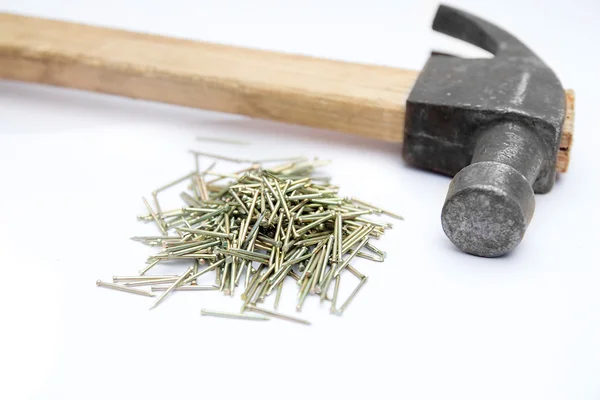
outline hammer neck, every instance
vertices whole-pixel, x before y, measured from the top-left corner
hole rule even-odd
[[[477,141],[472,161],[474,163],[489,161],[505,164],[510,166],[522,174],[531,186],[538,176],[544,161],[544,157],[543,146],[537,134],[521,124],[514,122],[502,122],[489,127],[482,133]]]

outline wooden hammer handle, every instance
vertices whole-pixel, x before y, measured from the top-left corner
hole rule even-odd
[[[241,48],[43,19],[0,13],[0,78],[40,83],[119,95],[296,124],[339,131],[394,142],[403,141],[405,101],[418,75],[416,71],[319,59],[310,57]]]

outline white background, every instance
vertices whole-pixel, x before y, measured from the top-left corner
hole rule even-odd
[[[535,216],[520,247],[506,258],[484,259],[462,254],[451,245],[442,232],[439,217],[449,179],[406,167],[400,156],[401,147],[335,133],[108,96],[12,82],[0,82],[0,264],[2,280],[0,295],[0,399],[306,398],[491,399],[600,399],[600,265],[598,258],[600,215],[598,112],[598,51],[600,2],[595,1],[462,1],[450,2],[508,29],[538,53],[577,94],[576,135],[570,171],[561,177],[550,195],[538,196]],[[314,323],[308,327],[281,321],[249,322],[200,317],[200,307],[237,311],[240,302],[217,293],[175,293],[154,311],[148,311],[150,299],[95,288],[95,279],[136,273],[150,250],[127,239],[132,235],[154,233],[150,226],[139,224],[134,216],[144,213],[141,196],[193,168],[190,148],[257,157],[311,155],[334,160],[327,170],[346,195],[355,195],[406,215],[378,244],[389,252],[385,264],[358,261],[355,266],[369,276],[369,281],[342,317],[333,316],[313,298],[308,299],[301,315]],[[216,42],[416,69],[423,65],[432,47],[478,57],[482,52],[429,31],[436,1],[332,0],[280,1],[186,0],[0,0],[1,10]],[[247,139],[254,145],[246,147],[195,141],[197,135]],[[284,288],[281,310],[294,315],[294,282]],[[349,277],[342,281],[346,295],[356,282]]]

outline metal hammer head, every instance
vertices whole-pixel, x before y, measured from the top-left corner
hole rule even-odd
[[[410,164],[454,177],[451,183],[442,212],[442,227],[452,242],[465,252],[481,256],[492,257],[503,255],[513,249],[521,240],[534,212],[534,193],[546,193],[552,190],[563,122],[565,115],[565,94],[561,84],[553,72],[532,52],[516,38],[494,25],[467,13],[441,5],[433,24],[433,29],[476,45],[494,54],[492,59],[463,59],[449,55],[433,54],[422,71],[407,101],[403,156]]]

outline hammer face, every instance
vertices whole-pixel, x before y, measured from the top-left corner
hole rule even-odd
[[[485,161],[472,164],[460,171],[452,182],[442,212],[442,226],[449,239],[462,250],[470,254],[487,257],[498,257],[510,251],[519,244],[533,215],[535,205],[534,194],[527,180],[516,170],[508,165],[491,161]]]

